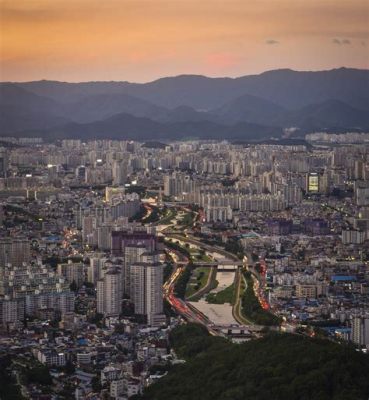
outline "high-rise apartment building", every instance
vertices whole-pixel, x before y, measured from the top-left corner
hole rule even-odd
[[[130,270],[132,265],[142,260],[142,255],[146,253],[148,250],[147,246],[143,243],[139,243],[135,244],[132,244],[125,247],[124,257],[124,261],[123,276],[122,275],[123,283],[123,291],[125,295],[130,296],[130,287],[131,283],[130,278]]]
[[[105,315],[106,316],[117,316],[121,313],[122,305],[122,290],[121,269],[118,267],[111,267],[106,273],[103,278],[97,282],[97,312]]]
[[[58,264],[57,269],[58,274],[65,277],[66,279],[70,284],[74,282],[77,286],[77,287],[81,287],[85,281],[85,267],[83,263],[74,263],[70,260],[69,259],[67,263]]]
[[[154,326],[158,325],[164,321],[163,310],[163,264],[158,262],[158,256],[155,254],[147,254],[142,257],[144,261],[133,264],[130,269],[130,296],[134,305],[135,313],[147,317],[147,323]]]
[[[112,231],[112,238],[111,249],[114,256],[120,256],[124,255],[125,249],[127,246],[134,245],[142,244],[146,246],[147,251],[152,251],[156,250],[156,245],[157,241],[155,236],[144,231],[127,232],[125,231]]]
[[[123,185],[125,184],[127,180],[128,170],[128,160],[115,160],[113,163],[112,174],[113,180],[113,184],[116,185]]]
[[[351,340],[356,344],[362,346],[369,346],[369,315],[367,314],[365,315],[355,315],[352,320],[351,329],[352,329],[351,336]]]
[[[24,262],[30,262],[30,243],[28,239],[24,238],[4,238],[0,240],[0,269],[6,264],[11,264],[15,266],[19,266]]]

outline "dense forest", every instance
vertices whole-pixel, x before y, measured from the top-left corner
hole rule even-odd
[[[359,353],[349,346],[321,339],[312,339],[306,336],[272,333],[264,338],[240,344],[234,344],[222,338],[210,336],[204,327],[194,324],[187,324],[174,329],[170,335],[171,344],[179,356],[186,359],[186,363],[172,367],[167,375],[158,382],[149,387],[141,398],[143,400],[192,400],[196,399],[227,400],[286,400],[367,400],[369,396],[369,356]]]

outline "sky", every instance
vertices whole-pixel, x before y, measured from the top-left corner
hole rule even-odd
[[[369,0],[149,0],[0,0],[0,81],[27,81],[45,79],[74,82],[91,80],[145,82],[165,76],[184,74],[200,74],[210,76],[242,76],[280,68],[289,68],[297,70],[322,70],[342,67],[369,68]]]

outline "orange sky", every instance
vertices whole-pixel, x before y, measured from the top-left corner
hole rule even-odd
[[[343,66],[369,69],[369,0],[145,0],[0,0],[0,81],[24,81],[42,79],[51,79],[69,81],[110,80],[148,81],[164,76],[186,73],[204,74],[210,76],[240,76],[277,68],[290,68],[300,70],[318,70]]]

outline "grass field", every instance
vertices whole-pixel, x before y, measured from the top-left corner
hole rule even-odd
[[[190,297],[191,296],[206,285],[207,283],[210,271],[210,268],[202,267],[197,267],[192,273],[192,275],[187,285],[186,290],[186,298]]]
[[[166,209],[165,213],[162,217],[157,223],[160,225],[163,225],[170,224],[176,215],[176,210],[172,208],[167,208],[169,209]]]
[[[233,305],[235,302],[235,288],[234,284],[233,284],[217,293],[210,293],[206,296],[206,300],[208,303],[215,304],[220,304],[229,303]]]

